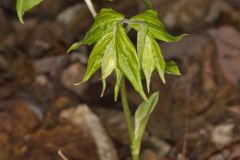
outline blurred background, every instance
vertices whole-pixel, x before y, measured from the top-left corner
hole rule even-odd
[[[108,86],[103,98],[100,98],[102,86],[98,73],[87,83],[80,86],[73,86],[72,84],[81,80],[86,69],[86,65],[91,47],[83,46],[77,51],[67,55],[66,50],[74,42],[80,40],[93,22],[93,18],[82,0],[45,0],[42,4],[26,14],[24,26],[20,24],[16,16],[15,5],[15,0],[0,0],[0,160],[60,160],[58,149],[70,160],[130,160],[128,136],[120,102],[114,103],[113,98],[114,77],[108,80]],[[143,141],[141,159],[146,160],[240,160],[240,20],[240,0],[152,0],[153,8],[157,10],[160,17],[169,32],[175,35],[186,33],[191,34],[178,43],[160,43],[165,58],[175,60],[180,67],[182,73],[181,77],[167,76],[167,84],[162,84],[157,75],[153,75],[151,91],[160,91],[160,100],[151,118]],[[146,9],[141,0],[116,0],[112,2],[104,2],[97,0],[93,2],[98,11],[104,7],[110,7],[125,14],[128,18]],[[134,112],[141,99],[129,85],[128,92],[131,109]],[[132,41],[136,43],[136,33],[131,32]]]

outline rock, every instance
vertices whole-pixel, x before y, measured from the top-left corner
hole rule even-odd
[[[20,36],[24,36],[24,40],[22,44],[20,44],[31,58],[37,58],[42,57],[47,55],[50,56],[58,56],[64,53],[66,53],[66,48],[62,48],[64,47],[58,43],[60,40],[64,40],[64,37],[66,37],[64,27],[61,23],[53,21],[44,21],[40,23],[37,23],[32,27],[27,30],[27,32],[25,30],[25,36],[22,32],[18,34],[22,35]],[[29,32],[31,32],[31,34],[26,34]]]
[[[88,129],[84,129],[85,125],[81,126],[77,126],[71,123],[72,122],[63,121],[58,123],[58,124],[51,128],[45,129],[40,129],[33,133],[25,137],[24,143],[21,146],[19,156],[18,154],[19,159],[32,160],[33,158],[37,160],[45,160],[60,159],[58,154],[58,150],[61,150],[64,154],[64,155],[70,159],[94,160],[99,160],[97,151],[96,146],[90,134]]]
[[[229,26],[225,26],[218,29],[212,30],[210,32],[216,43],[218,52],[218,62],[221,69],[225,78],[230,82],[237,87],[239,87],[240,85],[240,66],[239,68],[240,60],[240,49],[239,51],[240,43],[239,45],[240,37],[240,33],[235,29]]]
[[[213,154],[214,155],[209,156],[207,160],[219,160],[217,159],[221,160],[230,159],[232,160],[237,159],[235,160],[239,159],[240,155],[240,147],[239,143],[235,143],[237,144],[232,144],[232,145],[219,151],[218,152]]]
[[[67,6],[69,2],[68,1],[60,0],[52,0],[50,1],[43,1],[39,6],[34,9],[36,10],[31,10],[32,14],[34,14],[34,13],[39,16],[50,19],[50,18],[54,18]],[[30,12],[29,14],[31,14]]]
[[[9,69],[7,69],[9,65],[9,64],[5,57],[4,56],[0,56],[0,68],[1,70],[5,70],[5,71]]]
[[[139,6],[138,8],[139,3],[143,3],[137,0],[130,0],[132,1],[126,0],[115,0],[112,2],[108,2],[102,3],[104,4],[100,7],[103,8],[112,8],[122,13],[124,13],[124,14],[126,17],[130,17],[137,14],[138,12]]]
[[[103,102],[105,97],[110,99],[108,99],[107,100],[106,98],[108,105],[110,101],[108,100],[111,99],[107,96],[106,96],[107,94],[112,96],[113,95],[112,93],[108,93],[108,89],[107,89],[103,98],[101,98],[102,87],[102,83],[100,80],[99,72],[93,75],[94,76],[90,78],[90,80],[85,83],[78,85],[73,85],[73,84],[81,82],[82,79],[86,71],[86,69],[84,66],[79,63],[74,63],[65,68],[61,76],[61,81],[63,86],[67,88],[69,90],[76,94],[76,96],[80,97],[80,98],[85,100],[94,105],[98,104]],[[113,102],[113,98],[111,97],[112,102]]]
[[[227,0],[233,7],[239,10],[240,8],[240,2],[239,1],[231,0]]]
[[[1,0],[0,3],[2,7],[3,5],[3,7],[8,9],[12,9],[12,10],[16,8],[14,7],[16,2],[13,0]]]
[[[36,76],[35,81],[37,85],[44,86],[48,85],[49,81],[48,77],[43,74]]]
[[[125,120],[123,112],[111,109],[106,109],[99,107],[94,107],[93,110],[99,117],[101,120],[101,121],[106,129],[106,130],[112,139],[118,143],[124,145],[129,145],[129,140],[128,131]]]
[[[35,73],[39,74],[48,73],[53,76],[54,76],[62,70],[64,66],[66,66],[69,61],[68,56],[66,55],[62,55],[60,56],[52,57],[48,57],[40,59],[35,61],[34,66]]]
[[[148,140],[154,147],[155,147],[157,152],[158,152],[158,155],[165,156],[169,154],[171,147],[169,144],[162,140],[156,137],[150,136],[152,137],[150,137],[144,141]]]
[[[239,116],[240,114],[240,105],[231,105],[228,109],[228,111],[234,115]]]
[[[88,59],[89,58],[88,49],[86,46],[82,46],[78,49],[80,50],[77,50],[71,53],[70,56],[72,62],[80,62],[82,64],[87,65]]]
[[[28,54],[32,57],[34,58],[42,56],[44,53],[52,47],[48,42],[41,40],[34,40],[31,47],[29,49]]]
[[[159,158],[155,152],[151,150],[143,150],[142,155],[141,153],[141,158],[139,159],[144,160],[159,160]]]
[[[3,11],[1,7],[0,9],[0,42],[2,43],[3,40],[7,38],[6,37],[9,35],[9,29],[10,31],[11,27],[9,23],[6,23],[7,20],[6,15]],[[0,43],[0,47],[1,49],[1,45]]]
[[[211,141],[214,143],[217,148],[221,148],[228,145],[232,142],[233,142],[234,138],[233,134],[234,124],[220,124],[214,128],[211,135]]]
[[[1,132],[0,133],[0,159],[4,160],[11,159],[19,159],[17,155],[19,151],[22,141],[27,134],[31,132],[40,125],[40,123],[42,120],[42,112],[36,108],[33,104],[25,100],[19,99],[12,99],[4,102],[2,101],[0,105],[0,119],[1,123],[0,128]]]
[[[234,145],[230,148],[230,159],[236,159],[240,157],[240,144],[239,143]]]
[[[47,110],[46,117],[45,115],[44,122],[44,127],[47,128],[51,128],[56,126],[59,122],[59,114],[65,109],[69,108],[69,106],[75,106],[80,103],[76,100],[76,99],[69,95],[69,93],[66,93],[66,96],[65,94],[58,96],[55,95],[55,97],[51,99],[51,103],[49,104],[50,106]],[[48,92],[45,88],[45,92],[44,93]],[[62,92],[64,92],[63,90]]]
[[[75,38],[76,36],[77,35],[86,31],[91,24],[93,20],[93,18],[86,5],[84,4],[86,3],[80,3],[76,5],[74,5],[64,10],[58,15],[57,20],[61,23],[66,27],[67,36],[71,36]]]
[[[40,109],[36,109],[40,106],[33,105],[35,104],[29,101],[18,99],[15,100],[13,100],[2,103],[0,107],[1,111],[0,118],[3,123],[1,124],[0,128],[5,132],[14,137],[21,137],[23,136],[32,130],[39,125],[39,123],[42,119],[43,118],[43,114]]]
[[[199,28],[206,28],[208,24],[213,24],[218,20],[222,13],[225,13],[230,15],[230,17],[234,18],[234,14],[231,14],[236,11],[224,0],[211,0],[213,1],[205,0],[197,0],[193,1],[189,0],[181,0],[177,1],[173,0],[153,0],[153,7],[157,10],[158,10],[161,18],[164,23],[168,28],[173,29],[181,29],[193,31],[193,30],[197,30]]]
[[[180,27],[184,28],[188,25],[201,25],[205,22],[203,22],[204,18],[203,18],[208,11],[208,8],[212,2],[211,2],[207,0],[201,0],[191,1],[187,0],[173,1],[175,0],[169,1],[164,1],[166,0],[159,1],[155,0],[157,1],[153,1],[153,6],[156,6],[156,9],[159,11],[163,21],[166,25],[167,26],[171,28],[176,27]],[[190,6],[186,10],[186,5]],[[165,4],[165,5],[162,4],[166,3]],[[198,23],[195,22],[197,21]]]
[[[89,133],[93,139],[97,148],[98,153],[99,157],[100,160],[118,160],[116,149],[114,147],[112,142],[109,138],[101,123],[99,118],[85,105],[80,105],[82,106],[78,106],[78,108],[71,109],[64,111],[61,113],[61,117],[70,121],[75,125],[79,127],[82,127],[88,130]]]
[[[76,63],[69,66],[64,70],[62,74],[61,81],[63,85],[63,86],[72,91],[76,94],[80,96],[86,97],[84,95],[84,94],[88,88],[88,83],[83,84],[83,85],[76,86],[72,85],[81,81],[84,75],[86,70],[85,67],[78,63]]]

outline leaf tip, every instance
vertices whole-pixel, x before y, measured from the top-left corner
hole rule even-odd
[[[102,86],[103,84],[102,92],[100,97],[102,98],[104,95],[104,94],[106,87],[106,80],[104,79],[102,79]]]
[[[183,39],[184,38],[190,34],[183,34],[178,36],[177,37],[177,41],[179,41]]]
[[[82,82],[73,83],[74,86],[77,86],[82,84],[86,81],[80,81]]]
[[[73,51],[77,49],[81,46],[81,42],[75,42],[75,43],[71,45],[69,49],[67,50],[67,54],[68,54]]]

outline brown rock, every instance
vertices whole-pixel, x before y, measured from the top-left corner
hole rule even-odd
[[[233,9],[233,7],[225,0],[211,0],[213,1],[205,0],[178,0],[180,1],[172,0],[152,0],[154,8],[159,11],[159,12],[161,19],[167,27],[172,29],[176,29],[180,28],[186,30],[196,30],[199,28],[204,28],[208,27],[209,23],[214,25],[217,20],[223,15],[221,14],[226,14],[230,15],[230,19],[234,19],[235,15],[238,10]]]
[[[9,23],[6,23],[7,19],[5,14],[2,9],[1,7],[0,12],[0,41],[2,44],[2,40],[3,40],[9,35],[9,31],[11,28]],[[1,47],[1,44],[0,45]]]
[[[68,59],[67,55],[62,55],[60,56],[52,57],[48,57],[40,59],[35,61],[34,65],[34,69],[37,74],[49,73],[50,74],[54,76],[55,75],[60,72],[63,68],[68,63]]]
[[[159,158],[155,152],[151,150],[144,150],[141,155],[141,160],[159,160]]]
[[[98,155],[100,160],[118,160],[117,153],[115,147],[114,147],[112,142],[109,138],[101,123],[99,118],[89,109],[87,105],[81,105],[77,108],[71,109],[64,111],[61,113],[61,117],[68,120],[77,126],[85,129],[93,139],[94,142],[97,148]]]
[[[84,33],[82,32],[88,29],[88,28],[91,24],[93,20],[93,18],[85,3],[79,3],[81,4],[74,5],[64,10],[59,14],[57,18],[59,22],[65,25],[67,34],[68,36],[71,35],[75,37],[76,37],[77,34]]]
[[[86,71],[85,67],[78,63],[76,63],[69,66],[63,71],[61,79],[63,86],[77,94],[77,95],[85,97],[84,96],[84,94],[88,88],[88,84],[87,83],[80,85],[76,86],[72,85],[81,81]]]
[[[228,147],[223,149],[216,153],[210,156],[209,156],[208,160],[218,160],[227,159],[236,160],[234,159],[238,160],[240,156],[240,147],[239,143],[235,143]]]
[[[220,124],[213,129],[211,136],[211,141],[215,144],[217,148],[222,148],[230,144],[234,141],[234,135],[233,131],[234,127],[234,124],[230,124],[232,123],[228,124]]]
[[[120,12],[124,13],[124,14],[126,17],[130,17],[138,13],[138,10],[139,6],[138,8],[139,3],[143,3],[137,0],[114,0],[113,2],[109,2],[103,3],[102,9],[103,8],[109,8],[109,7],[114,9]]]
[[[41,129],[33,134],[26,137],[25,140],[23,147],[22,145],[22,150],[19,156],[23,159],[28,160],[36,159],[37,160],[47,159],[48,160],[55,159],[59,159],[58,150],[60,150],[70,159],[94,160],[98,160],[98,156],[97,152],[96,147],[93,140],[89,134],[88,130],[84,129],[84,126],[78,127],[70,123],[66,122],[61,122],[60,124],[50,129]]]
[[[29,102],[22,100],[12,100],[1,104],[1,110],[3,110],[0,115],[0,121],[5,123],[1,123],[0,127],[1,129],[2,130],[6,132],[10,135],[14,137],[21,137],[23,136],[38,126],[40,120],[42,115],[39,115],[42,113],[38,113],[38,111],[33,108]]]
[[[129,139],[127,127],[125,121],[124,115],[122,111],[119,111],[111,109],[106,109],[99,107],[94,107],[93,110],[99,117],[101,120],[101,121],[106,129],[111,138],[120,144],[127,145],[129,145]]]
[[[32,132],[35,128],[39,126],[39,123],[42,117],[41,113],[39,114],[38,110],[35,109],[33,105],[26,101],[22,100],[10,100],[12,101],[2,102],[0,106],[0,139],[0,159],[2,160],[13,159],[17,159],[19,151],[21,147],[20,147],[24,138],[28,133]]]
[[[226,26],[218,29],[212,30],[210,32],[216,43],[218,52],[218,62],[221,69],[225,78],[234,85],[236,86],[240,86],[240,49],[239,51],[240,45],[239,43],[240,39],[240,33],[232,27]]]

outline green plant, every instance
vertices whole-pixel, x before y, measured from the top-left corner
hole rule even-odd
[[[90,55],[88,62],[87,70],[83,80],[75,85],[81,84],[89,80],[94,73],[101,68],[102,75],[101,79],[103,84],[102,95],[103,96],[106,85],[106,80],[114,71],[116,79],[114,100],[117,101],[119,91],[120,89],[122,103],[129,134],[131,147],[132,159],[137,160],[139,159],[140,148],[142,139],[148,120],[158,101],[159,92],[153,93],[148,99],[143,89],[141,71],[143,71],[146,81],[147,91],[150,92],[151,75],[156,69],[163,83],[165,83],[165,73],[177,75],[181,75],[179,69],[174,61],[165,62],[158,44],[157,40],[168,42],[173,42],[181,40],[186,35],[173,36],[167,32],[165,28],[158,18],[156,11],[150,9],[129,19],[127,19],[120,13],[111,9],[102,9],[97,16],[91,0],[85,0],[91,12],[95,18],[95,21],[86,34],[83,40],[75,43],[69,48],[68,53],[78,48],[82,45],[95,45]],[[134,123],[132,120],[127,98],[125,79],[129,81],[138,94],[141,96],[144,101],[138,107],[134,117]],[[20,21],[24,23],[22,18],[25,12],[41,2],[41,0],[17,0],[17,10]],[[134,29],[137,33],[137,50],[129,38],[127,33],[130,29]],[[151,4],[149,0],[144,0],[144,3],[151,9]]]

